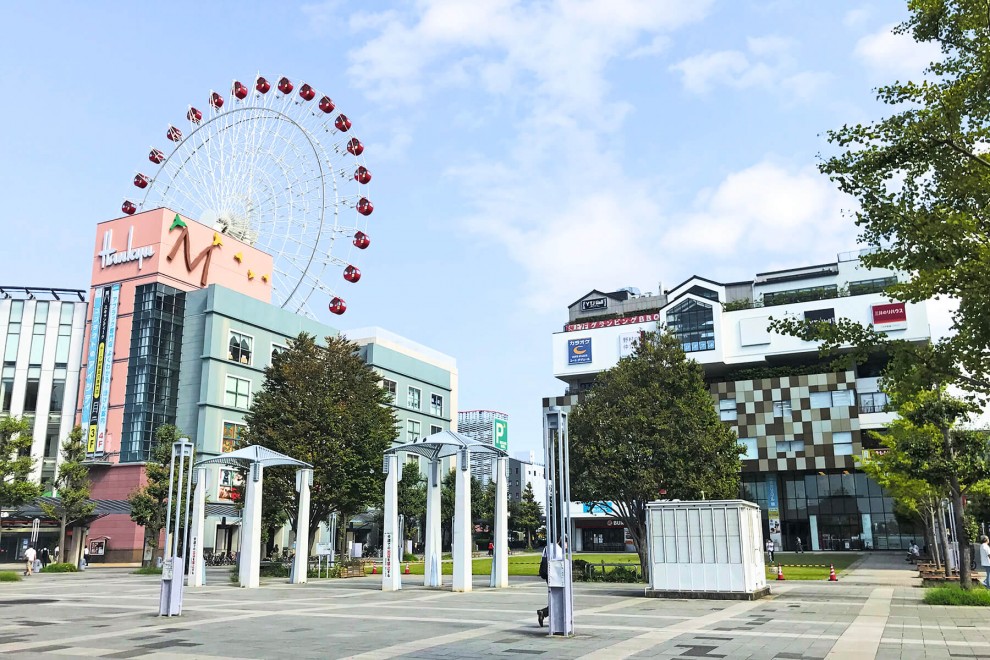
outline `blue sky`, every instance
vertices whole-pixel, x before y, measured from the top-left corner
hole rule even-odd
[[[4,284],[88,287],[95,223],[116,216],[150,145],[161,145],[166,124],[183,121],[188,103],[202,106],[209,91],[261,74],[305,80],[330,95],[352,119],[373,174],[372,248],[364,255],[361,284],[347,292],[348,313],[340,319],[323,312],[321,319],[345,329],[376,324],[456,357],[460,372],[460,409],[497,409],[510,413],[512,451],[540,446],[540,398],[563,392],[551,375],[550,336],[566,319],[566,305],[593,288],[612,290],[629,284],[647,292],[671,286],[695,273],[715,279],[742,280],[761,270],[821,262],[855,246],[856,230],[841,211],[852,206],[814,169],[826,129],[879,117],[872,87],[894,79],[917,78],[933,52],[889,31],[907,15],[903,0],[641,0],[530,2],[425,0],[405,3],[184,2],[156,3],[6,3],[6,35],[0,44],[0,180],[3,192]]]

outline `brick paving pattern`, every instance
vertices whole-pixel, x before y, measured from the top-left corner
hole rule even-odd
[[[703,658],[807,660],[814,658],[990,658],[990,612],[981,608],[925,607],[913,573],[899,555],[871,555],[836,582],[773,582],[773,597],[755,602],[649,599],[637,585],[578,584],[575,591],[575,638],[552,639],[536,624],[535,610],[545,602],[545,584],[533,578],[514,578],[510,589],[490,590],[480,575],[471,594],[457,594],[409,585],[401,592],[381,593],[374,578],[314,582],[304,586],[289,586],[282,580],[268,580],[260,590],[242,590],[228,584],[225,570],[210,570],[207,587],[187,590],[183,617],[157,618],[158,579],[130,574],[127,569],[95,569],[76,575],[38,575],[18,583],[0,583],[0,655],[7,657],[89,657],[157,659],[226,658],[474,658],[482,656],[565,658]]]

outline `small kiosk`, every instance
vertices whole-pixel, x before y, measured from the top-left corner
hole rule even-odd
[[[766,582],[760,509],[757,505],[741,500],[717,500],[713,501],[655,501],[647,504],[647,531],[649,542],[650,572],[647,596],[657,597],[733,599],[750,600],[769,595],[769,588]]]

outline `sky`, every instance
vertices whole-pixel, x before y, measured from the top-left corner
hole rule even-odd
[[[204,106],[208,92],[261,75],[305,80],[330,95],[355,124],[373,180],[372,246],[362,255],[360,284],[347,290],[348,312],[340,318],[320,310],[319,319],[341,329],[380,326],[457,358],[460,409],[495,409],[510,414],[510,452],[539,448],[541,441],[541,398],[564,393],[551,372],[551,336],[567,319],[567,305],[594,288],[609,291],[630,285],[654,293],[696,274],[722,281],[748,280],[758,271],[820,263],[856,246],[857,231],[847,213],[853,207],[815,167],[831,150],[824,131],[883,116],[872,89],[895,79],[917,78],[937,51],[890,32],[907,14],[905,0],[567,0],[528,2],[505,0],[421,0],[413,2],[281,2],[4,2],[5,37],[0,42],[0,181],[4,284],[88,288],[96,223],[118,216],[135,172],[146,168],[148,146],[163,144],[166,124],[183,122],[188,104]],[[936,335],[947,315],[930,309]]]

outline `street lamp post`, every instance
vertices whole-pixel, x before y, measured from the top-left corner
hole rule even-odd
[[[187,460],[191,464],[193,453],[193,445],[188,438],[180,438],[172,447],[170,470],[169,493],[166,526],[166,556],[163,566],[159,616],[175,616],[181,614],[184,571],[184,557],[178,555],[180,531],[184,531],[183,555],[187,552],[189,521],[188,519],[192,472],[191,465],[187,478],[185,506],[183,508],[183,473]],[[178,480],[175,479],[176,465],[178,463]],[[185,508],[185,520],[181,519]],[[175,496],[173,499],[173,488],[175,484]]]
[[[544,452],[546,475],[546,510],[549,617],[549,635],[573,636],[573,605],[572,572],[573,558],[572,543],[569,536],[572,532],[570,509],[569,449],[567,431],[567,413],[556,407],[550,407],[544,416]]]

